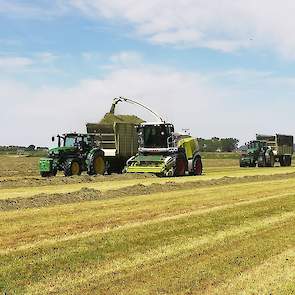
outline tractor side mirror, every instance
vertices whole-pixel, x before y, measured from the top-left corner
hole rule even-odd
[[[55,137],[53,136],[52,135],[51,141],[54,142],[55,141]]]

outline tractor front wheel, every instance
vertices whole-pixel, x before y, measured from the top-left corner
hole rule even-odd
[[[82,170],[81,167],[80,162],[76,159],[67,159],[64,165],[64,175],[66,176],[81,175]]]
[[[49,177],[52,175],[50,174],[52,173],[48,172],[41,171],[40,173],[41,177]]]
[[[46,171],[47,172],[41,171],[40,173],[41,177],[52,177],[56,176],[57,172],[57,171],[55,168],[54,170],[50,172]]]

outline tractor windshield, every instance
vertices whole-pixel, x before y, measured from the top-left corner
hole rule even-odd
[[[249,149],[256,149],[260,148],[260,142],[256,141],[253,141],[249,143],[248,146]]]
[[[144,147],[147,148],[167,148],[168,144],[167,140],[170,135],[168,134],[166,126],[164,124],[162,125],[150,125],[144,126],[143,131],[143,137]]]
[[[67,147],[74,147],[77,139],[76,137],[65,137],[64,142],[64,146]]]

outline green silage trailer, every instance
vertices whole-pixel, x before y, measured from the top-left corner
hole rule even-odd
[[[104,152],[107,169],[106,169],[109,174],[114,173],[121,173],[125,166],[128,159],[137,153],[138,147],[138,137],[136,129],[136,124],[131,123],[119,122],[109,123],[111,124],[90,123],[86,123],[87,133],[95,135],[99,143],[100,147]]]

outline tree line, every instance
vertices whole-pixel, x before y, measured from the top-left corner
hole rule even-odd
[[[232,152],[237,150],[238,146],[239,140],[235,138],[222,138],[214,137],[210,139],[208,139],[198,138],[199,147],[201,152]]]

